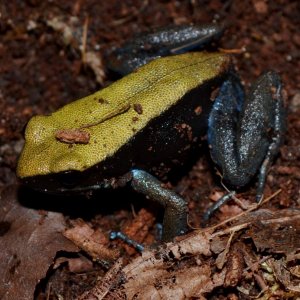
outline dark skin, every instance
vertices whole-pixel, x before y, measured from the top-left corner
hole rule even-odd
[[[234,77],[225,82],[222,86],[219,94],[215,100],[214,106],[210,114],[208,130],[208,138],[211,156],[215,163],[220,167],[223,181],[229,185],[238,188],[242,187],[248,184],[253,177],[258,173],[256,200],[259,203],[263,198],[263,192],[266,180],[267,172],[283,141],[283,137],[285,129],[285,112],[281,93],[282,87],[279,75],[273,71],[269,71],[260,76],[254,84],[246,98],[238,79]],[[207,221],[213,212],[230,199],[233,194],[229,193],[217,201],[204,215],[204,221]]]

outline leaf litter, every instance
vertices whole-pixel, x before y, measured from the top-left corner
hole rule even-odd
[[[78,252],[78,248],[72,243],[65,238],[62,234],[66,226],[64,218],[62,214],[54,212],[49,212],[45,213],[40,211],[22,206],[17,200],[17,186],[12,186],[0,191],[0,299],[4,300],[17,299],[33,299],[34,292],[39,281],[45,277],[56,256],[59,251]]]
[[[122,268],[120,259],[107,273],[114,272],[114,280],[109,285],[110,276],[104,278],[97,283],[95,287],[77,299],[187,299],[194,298],[205,299],[210,293],[218,288],[234,287],[246,297],[258,297],[258,299],[268,299],[272,296],[299,297],[299,275],[296,271],[300,269],[299,258],[299,251],[300,209],[287,209],[276,212],[266,209],[261,209],[256,205],[257,211],[252,207],[238,216],[220,224],[201,230],[196,230],[188,235],[177,238],[175,242],[167,244],[156,249],[148,249],[130,263]],[[282,254],[278,260],[271,256],[277,253]],[[105,290],[105,294],[97,292]],[[256,246],[256,252],[252,246]],[[227,227],[221,228],[228,223]]]
[[[112,249],[106,237],[99,229],[95,229],[82,220],[72,221],[72,228],[65,230],[66,226],[62,214],[49,212],[45,213],[22,207],[16,200],[16,190],[12,188],[1,193],[1,273],[2,287],[0,291],[1,299],[18,299],[21,291],[23,299],[31,299],[40,280],[45,277],[50,268],[56,269],[66,261],[71,272],[90,272],[94,261],[102,264],[108,272],[103,276],[97,277],[92,288],[87,288],[77,299],[184,299],[193,298],[206,299],[207,295],[220,288],[234,287],[245,296],[268,297],[277,293],[296,297],[300,295],[299,287],[300,249],[299,237],[300,227],[300,209],[286,209],[279,211],[261,209],[259,205],[253,206],[237,216],[205,229],[195,230],[188,235],[177,237],[174,242],[154,248],[148,248],[139,256],[128,263],[117,249]],[[149,224],[144,224],[139,218],[147,212],[139,212],[131,223],[133,232],[146,228],[141,237],[144,239],[149,226],[153,221],[153,216],[149,214]],[[79,247],[88,257],[76,258],[68,258],[60,257],[55,260],[58,251],[77,252]],[[130,223],[126,231],[130,233]],[[26,293],[22,294],[26,285]],[[274,258],[274,254],[280,255]]]

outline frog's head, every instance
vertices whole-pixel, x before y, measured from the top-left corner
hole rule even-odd
[[[98,164],[105,160],[105,155],[109,155],[109,152],[103,152],[103,157],[96,161],[93,155],[97,146],[96,137],[91,145],[90,140],[92,131],[87,128],[83,129],[62,129],[67,125],[63,125],[66,119],[56,115],[59,111],[49,116],[37,116],[32,118],[27,125],[25,133],[25,144],[19,159],[17,170],[17,174],[24,184],[36,190],[53,193],[69,192],[90,189],[97,185],[99,189],[102,185],[103,186]]]

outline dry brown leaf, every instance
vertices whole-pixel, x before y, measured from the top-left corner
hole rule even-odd
[[[143,252],[141,257],[139,257],[123,269],[124,278],[126,282],[124,285],[126,295],[128,299],[135,297],[138,299],[173,299],[176,295],[176,299],[183,299],[192,296],[198,297],[203,293],[211,290],[220,283],[220,281],[216,284],[211,277],[211,273],[210,266],[206,265],[202,265],[189,268],[188,267],[177,269],[178,265],[177,262],[188,256],[202,255],[211,256],[210,247],[210,234],[206,233],[198,233],[187,237],[175,243],[168,243],[166,248],[161,248],[155,251],[147,251]],[[169,269],[173,266],[173,270]]]
[[[130,280],[124,285],[127,299],[177,299],[200,298],[206,293],[211,292],[214,288],[223,284],[224,283],[225,271],[223,271],[212,276],[212,271],[210,265],[203,265],[201,266],[187,267],[175,270],[171,272],[166,270],[159,270],[157,273],[154,269],[149,272],[147,281],[135,280]]]
[[[291,267],[290,270],[291,274],[296,277],[300,279],[300,265],[296,265],[298,266]]]
[[[32,300],[35,288],[38,282],[45,277],[48,270],[55,256],[58,251],[66,251],[73,252],[78,251],[78,248],[61,234],[65,227],[64,217],[61,213],[49,212],[43,215],[39,211],[21,206],[17,199],[17,189],[14,185],[1,191],[0,198],[0,299],[5,300],[11,300],[20,299],[24,300],[28,299]]]
[[[198,233],[190,236],[186,237],[182,240],[178,242],[172,243],[167,244],[166,248],[159,248],[159,250],[153,251],[147,250],[143,252],[141,257],[136,258],[133,262],[124,268],[124,273],[129,277],[140,276],[140,274],[153,268],[157,268],[164,267],[166,262],[175,259],[179,260],[188,255],[193,255],[202,254],[207,256],[211,256],[209,238],[210,240],[210,234],[206,233]]]
[[[225,287],[232,286],[236,286],[241,279],[242,278],[244,265],[245,264],[242,253],[239,248],[239,243],[237,243],[232,247],[232,251],[227,255],[226,270],[227,268],[224,285]]]
[[[256,247],[260,252],[265,250],[271,253],[283,253],[291,258],[300,250],[300,210],[292,209],[285,209],[277,212],[273,212],[266,210],[260,210],[251,214],[252,218],[252,227],[246,232],[252,239]]]
[[[294,295],[300,296],[300,281],[297,277],[293,280],[292,281],[291,274],[291,273],[288,268],[284,259],[275,260],[274,258],[270,258],[267,262],[272,269],[277,279],[284,285],[286,289],[297,294]]]
[[[206,293],[212,292],[214,288],[221,286],[228,287],[234,287],[245,278],[255,280],[262,292],[269,289],[259,271],[260,262],[268,259],[268,257],[258,258],[250,247],[246,247],[243,243],[234,241],[231,246],[231,241],[241,239],[250,236],[245,231],[258,224],[265,226],[276,223],[285,224],[293,221],[298,222],[298,211],[283,211],[281,220],[274,212],[267,210],[259,210],[254,212],[250,211],[230,227],[213,232],[213,228],[209,228],[204,231],[196,231],[186,236],[178,237],[174,243],[169,243],[157,249],[143,251],[142,256],[135,259],[116,274],[114,280],[121,281],[125,283],[112,290],[111,284],[104,294],[102,293],[100,299],[105,296],[105,299],[172,299],[203,298]],[[212,256],[212,252],[223,256],[220,271],[216,272],[213,257],[208,264],[207,258]],[[94,291],[103,291],[103,283],[103,279],[100,284],[96,285]],[[245,263],[248,267],[245,270]]]
[[[105,275],[101,280],[97,282],[94,288],[84,293],[80,296],[79,296],[77,300],[100,300],[104,298],[110,291],[113,288],[118,284],[121,278],[120,273],[123,263],[123,259],[119,258],[116,262]]]
[[[60,264],[66,263],[68,264],[68,268],[70,272],[75,273],[81,273],[91,271],[93,268],[93,262],[89,259],[83,256],[80,257],[74,258],[60,257],[57,259],[56,260],[54,265],[53,268],[54,269],[55,269],[62,265]]]
[[[211,251],[216,254],[220,254],[225,248],[228,242],[228,236],[222,236],[224,237],[218,236],[216,236],[216,237],[212,239],[211,244]]]
[[[71,144],[76,144],[74,143],[83,144],[88,144],[90,140],[90,133],[86,131],[79,129],[62,129],[64,130],[60,130],[56,131],[55,136],[56,139],[61,142]]]
[[[93,259],[98,260],[104,260],[111,261],[117,259],[119,255],[119,251],[110,249],[106,246],[107,242],[107,239],[100,230],[94,230],[87,224],[82,221],[77,223],[74,227],[65,231],[64,235],[80,248],[90,255]]]

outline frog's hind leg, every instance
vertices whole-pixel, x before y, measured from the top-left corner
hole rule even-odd
[[[164,27],[147,33],[144,33],[130,40],[120,48],[115,50],[107,55],[108,61],[108,68],[117,73],[122,75],[126,75],[132,72],[139,67],[157,58],[174,54],[181,54],[194,49],[199,49],[205,47],[206,45],[219,40],[223,33],[225,27],[215,24],[201,25],[176,25]]]
[[[267,171],[280,146],[285,128],[285,121],[280,78],[275,72],[270,71],[260,76],[252,88],[247,98],[243,101],[241,94],[242,87],[235,76],[223,84],[215,101],[213,109],[210,115],[208,137],[211,150],[211,155],[214,161],[222,168],[223,180],[233,186],[241,187],[247,184],[255,174],[259,171],[258,181],[257,200],[261,199],[263,192]]]
[[[262,75],[264,76],[262,81],[266,83],[263,84],[271,86],[271,91],[274,102],[274,122],[273,129],[272,140],[269,146],[268,151],[260,168],[258,178],[258,184],[256,198],[257,202],[261,201],[263,197],[263,192],[266,180],[267,172],[274,158],[278,152],[283,140],[284,133],[286,129],[286,113],[284,108],[281,90],[282,90],[282,85],[279,76],[274,72],[269,72]]]
[[[243,186],[250,180],[244,171],[240,161],[239,148],[238,143],[240,116],[243,108],[245,95],[244,96],[244,91],[239,79],[236,75],[232,74],[222,85],[216,98],[208,120],[208,141],[212,160],[221,168],[222,174],[222,178],[233,186]]]

